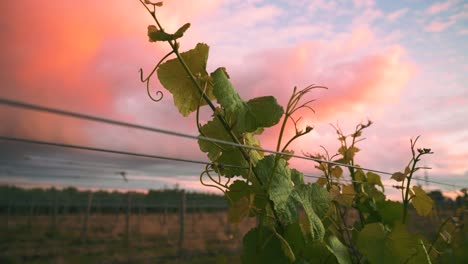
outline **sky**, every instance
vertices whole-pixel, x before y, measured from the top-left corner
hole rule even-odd
[[[274,95],[284,107],[294,87],[303,88],[310,84],[326,86],[329,90],[318,90],[309,95],[316,114],[304,111],[299,127],[313,126],[315,130],[290,147],[298,154],[320,152],[323,145],[331,154],[337,150],[338,144],[332,124],[338,124],[345,133],[350,133],[358,123],[371,120],[375,123],[364,132],[365,141],[358,143],[360,150],[356,159],[360,166],[391,172],[403,170],[411,157],[410,139],[419,136],[418,147],[432,148],[434,155],[424,157],[421,165],[433,168],[426,173],[431,180],[468,186],[468,61],[466,44],[468,40],[468,3],[460,0],[436,1],[409,0],[395,1],[356,0],[352,1],[271,1],[201,0],[193,4],[178,0],[165,2],[156,12],[165,29],[170,33],[188,21],[192,25],[180,41],[180,50],[189,50],[200,42],[209,44],[208,73],[222,66],[226,68],[236,89],[244,100],[259,96]],[[166,43],[149,43],[146,28],[154,22],[138,0],[105,2],[87,0],[50,2],[26,0],[22,1],[5,1],[0,4],[0,27],[2,31],[0,46],[0,97],[197,135],[194,113],[185,119],[177,112],[170,93],[164,90],[155,78],[151,84],[151,92],[163,91],[164,99],[156,104],[147,97],[145,86],[139,80],[139,68],[146,73],[170,50]],[[81,188],[112,189],[133,189],[166,188],[176,185],[193,190],[208,190],[197,180],[204,166],[115,155],[108,155],[0,141],[0,183],[36,186],[65,185],[72,184]],[[207,160],[195,141],[4,106],[0,106],[0,135],[199,160]],[[279,131],[277,127],[266,130],[261,139],[263,148],[274,148]],[[291,166],[318,176],[311,161],[291,160]],[[209,110],[203,109],[202,122],[209,121]],[[386,185],[394,184],[386,174],[381,176]],[[434,185],[427,189],[441,188],[448,191],[455,189]],[[125,182],[118,171],[127,171]],[[392,195],[396,192],[389,186],[386,191]],[[288,127],[287,135],[292,136],[293,128]]]

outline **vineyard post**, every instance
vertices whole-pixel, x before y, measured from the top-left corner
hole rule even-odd
[[[184,236],[185,230],[185,223],[186,203],[186,195],[185,190],[182,190],[181,193],[181,198],[179,210],[179,239],[178,244],[179,256],[182,255],[183,251]]]
[[[6,222],[6,226],[7,230],[9,228],[11,212],[11,203],[12,203],[10,198],[9,191],[6,196],[7,198],[7,209]]]
[[[32,219],[34,212],[34,200],[31,196],[31,199],[29,205],[29,210],[27,223],[27,227],[30,231],[32,227]]]
[[[126,245],[128,245],[130,240],[130,225],[131,207],[131,192],[128,192],[127,195],[127,208],[126,212],[125,229],[125,241]]]
[[[51,231],[54,232],[57,230],[57,222],[58,204],[58,191],[54,189],[53,196],[53,205],[51,217]]]
[[[88,196],[87,206],[84,218],[82,229],[82,242],[86,243],[88,235],[88,225],[89,217],[91,209],[93,197],[93,192],[91,191],[89,191]]]

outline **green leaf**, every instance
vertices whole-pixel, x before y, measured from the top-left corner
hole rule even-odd
[[[216,117],[214,120],[210,121],[206,124],[201,127],[201,131],[203,136],[220,140],[232,142],[230,135],[226,131],[224,127]],[[216,161],[221,154],[222,154],[223,150],[230,150],[234,147],[227,145],[219,144],[203,140],[198,140],[199,148],[200,146],[201,151],[208,153],[208,156],[211,161]]]
[[[331,236],[329,237],[328,238],[328,243],[331,250],[336,258],[337,262],[340,264],[350,264],[351,260],[349,255],[348,248],[342,244],[340,240],[336,237],[335,236]]]
[[[259,97],[249,100],[238,117],[236,129],[241,133],[246,132],[252,132],[260,128],[266,127],[270,127],[278,123],[282,116],[284,112],[283,108],[278,104],[276,98],[272,96],[266,96],[262,97]]]
[[[235,180],[229,187],[228,192],[227,190],[225,194],[230,202],[235,202],[239,200],[243,197],[245,197],[249,196],[252,190],[251,186],[247,184],[247,182],[239,180]]]
[[[295,169],[291,169],[291,180],[293,181],[294,185],[297,185],[304,184],[304,174],[301,172]]]
[[[286,240],[292,249],[295,256],[299,256],[303,250],[305,245],[305,240],[299,223],[295,221],[295,223],[288,225],[285,230],[284,235],[285,240]]]
[[[391,179],[393,179],[397,181],[398,182],[399,182],[403,181],[406,177],[406,175],[400,172],[396,172],[392,174]]]
[[[357,169],[355,172],[355,180],[360,182],[364,182],[366,181],[366,177],[363,171],[361,170],[363,169]]]
[[[228,221],[232,223],[239,223],[245,218],[249,215],[250,210],[251,206],[251,202],[252,200],[245,196],[243,197],[233,203],[229,208],[228,213]]]
[[[282,107],[277,102],[275,98],[271,96],[259,97],[248,101],[247,103],[243,101],[233,87],[224,68],[219,68],[211,74],[213,81],[214,90],[213,92],[218,102],[224,109],[226,118],[227,118],[231,126],[233,126],[238,133],[253,132],[260,128],[273,126],[278,123],[284,112]]]
[[[224,175],[227,177],[240,176],[238,175],[245,176],[249,173],[248,169],[244,169],[249,167],[248,163],[245,159],[239,148],[229,148],[225,150],[224,150],[221,155],[217,160],[218,163],[225,164],[230,164],[235,165],[240,167],[227,167],[220,171],[222,175]]]
[[[375,173],[371,172],[367,172],[367,181],[368,183],[380,186],[382,188],[382,192],[384,191],[384,187],[381,181],[381,179],[379,175]]]
[[[341,193],[337,195],[334,199],[335,200],[340,204],[347,207],[351,207],[353,204],[354,199],[355,195],[354,186],[351,184],[347,185],[343,185],[342,188]]]
[[[294,201],[289,198],[293,189],[293,184],[291,178],[291,173],[289,169],[286,165],[286,161],[283,159],[278,159],[275,169],[275,155],[269,155],[259,161],[254,169],[265,187],[269,184],[268,195],[274,204],[274,208],[277,212],[286,222],[291,223],[297,219],[297,211],[295,207]]]
[[[175,38],[175,39],[180,38],[182,37],[186,30],[190,27],[190,23],[187,23],[185,24],[181,27],[173,34]]]
[[[392,252],[394,256],[398,257],[399,263],[420,264],[431,263],[430,259],[423,245],[422,247],[419,237],[416,235],[408,233],[406,226],[402,224],[397,224],[388,237],[387,248]]]
[[[210,74],[213,80],[213,93],[216,98],[218,102],[223,108],[226,112],[225,116],[229,120],[232,126],[236,120],[239,113],[243,111],[245,103],[240,97],[238,93],[237,93],[229,80],[225,68],[219,68]]]
[[[333,167],[333,168],[331,172],[331,176],[336,178],[340,178],[342,176],[343,172],[342,168],[340,166],[337,166]]]
[[[309,222],[309,226],[311,234],[313,240],[322,240],[325,234],[325,229],[321,220],[329,208],[331,199],[329,193],[323,188],[319,184],[313,183],[315,184],[306,184],[298,185],[294,191],[292,195],[295,200],[303,207]]]
[[[280,242],[283,252],[287,257],[291,263],[295,262],[296,260],[295,254],[294,254],[292,249],[287,241],[277,232],[273,229],[275,235],[278,239]]]
[[[400,203],[387,200],[388,201],[381,201],[377,203],[378,210],[381,216],[382,223],[383,223],[391,227],[393,227],[396,221],[401,221],[403,213],[402,210],[402,206]]]
[[[420,244],[418,236],[408,233],[405,226],[400,224],[395,225],[395,228],[390,232],[380,223],[373,223],[365,226],[358,235],[357,245],[362,254],[367,257],[370,263],[382,263],[386,264],[399,263],[409,263],[413,264],[422,263],[427,263],[428,258]]]
[[[263,132],[263,128],[258,130],[251,133],[244,133],[244,144],[247,145],[259,148],[261,148],[260,141],[254,136],[260,134]],[[264,155],[264,152],[255,150],[247,150],[249,153],[251,157],[253,164],[254,166],[258,160],[263,159]]]
[[[243,250],[241,258],[243,263],[245,264],[270,263],[278,264],[291,263],[287,257],[281,247],[281,243],[277,237],[269,230],[266,228],[252,228],[243,238]]]
[[[321,241],[317,240],[315,241],[311,241],[313,242],[307,244],[305,249],[304,252],[304,258],[311,263],[329,263],[330,259],[333,259],[333,253],[329,247],[328,247],[324,241]]]
[[[425,192],[421,187],[417,186],[413,186],[414,195],[415,195],[412,200],[412,203],[418,214],[422,216],[427,216],[432,210],[434,202]]]
[[[182,37],[185,31],[190,27],[190,23],[186,23],[173,34],[169,34],[162,30],[158,30],[156,26],[152,25],[148,26],[148,34],[149,40],[150,42],[165,41],[169,41],[177,39]]]
[[[390,255],[387,250],[385,245],[387,237],[387,233],[385,230],[383,225],[379,223],[366,224],[359,234],[357,240],[357,246],[362,254],[367,257],[370,263],[399,263],[397,262],[393,262],[393,259],[388,259],[387,256]]]
[[[199,104],[202,105],[208,104],[204,100],[200,100],[201,96],[200,92],[185,71],[180,62],[176,59],[171,59],[160,65],[157,71],[158,77],[161,83],[174,97],[174,103],[183,116],[187,116],[192,112],[196,110]],[[187,66],[194,75],[201,77],[197,81],[199,85],[203,90],[206,84],[206,94],[209,99],[214,99],[213,88],[209,81],[207,81],[209,77],[206,70],[209,48],[205,43],[198,43],[194,49],[181,53],[181,56],[184,60]]]

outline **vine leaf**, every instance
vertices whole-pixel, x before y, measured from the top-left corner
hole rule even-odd
[[[201,127],[201,131],[203,135],[207,137],[216,139],[230,142],[232,141],[229,134],[225,130],[219,119],[215,118],[214,120],[210,121]],[[218,157],[222,154],[223,149],[233,149],[233,147],[229,145],[217,144],[208,141],[202,140],[198,140],[199,148],[200,146],[201,151],[208,153],[208,156],[211,161],[217,161]]]
[[[340,166],[337,166],[333,167],[333,168],[331,172],[331,176],[335,177],[336,178],[340,178],[342,176],[343,172],[342,168]]]
[[[382,219],[382,223],[383,223],[391,227],[393,227],[395,223],[401,219],[403,215],[402,210],[402,206],[400,203],[387,200],[388,201],[381,201],[377,203],[377,206]]]
[[[412,200],[412,203],[418,214],[422,216],[427,216],[432,210],[434,202],[425,192],[421,187],[417,186],[413,186],[414,196]]]
[[[244,102],[239,95],[235,90],[230,81],[225,69],[223,68],[219,68],[210,74],[213,80],[213,84],[214,88],[213,93],[216,98],[218,102],[223,108],[226,112],[226,116],[232,125],[235,120],[237,116],[242,110],[244,106]]]
[[[386,264],[395,263],[409,263],[413,264],[420,263],[428,263],[428,257],[421,246],[419,241],[419,237],[413,234],[408,233],[405,226],[401,224],[396,225],[394,229],[390,232],[380,223],[373,223],[365,226],[358,235],[357,241],[357,245],[360,250],[368,259],[370,263],[382,263]]]
[[[406,175],[400,172],[396,172],[392,174],[391,179],[393,179],[397,181],[398,182],[399,182],[403,181],[406,177]]]
[[[336,259],[339,264],[349,264],[352,262],[351,261],[347,247],[342,244],[340,240],[336,237],[335,236],[331,236],[329,237],[328,238],[328,243]]]
[[[154,25],[149,25],[148,28],[148,34],[149,40],[150,42],[165,41],[170,41],[175,40],[182,37],[186,30],[190,27],[190,23],[186,23],[173,34],[166,33],[166,32],[162,30],[158,30],[156,26]]]
[[[295,169],[291,169],[291,179],[293,182],[295,186],[302,184],[304,184],[304,174],[301,172]]]
[[[167,61],[159,66],[157,73],[161,84],[174,96],[174,103],[183,116],[187,116],[198,108],[198,104],[203,105],[207,104],[204,100],[200,100],[201,96],[200,92],[185,71],[183,67],[177,58]],[[183,59],[194,76],[200,76],[197,81],[201,88],[206,86],[205,93],[209,99],[214,99],[213,91],[213,87],[210,81],[206,68],[209,50],[209,46],[203,43],[198,43],[194,49],[184,52],[180,54]]]
[[[233,146],[220,143],[215,143],[202,140],[197,140],[201,151],[208,153],[209,160],[223,164],[233,164],[242,168],[234,167],[227,167],[222,170],[218,170],[219,173],[228,177],[231,177],[239,175],[246,177],[249,171],[245,168],[249,168],[249,164],[244,158],[239,148]],[[232,140],[229,134],[218,119],[214,118],[200,128],[202,135],[207,137],[225,141],[232,142]],[[260,147],[260,144],[254,133],[261,133],[261,131],[256,131],[253,133],[245,133],[243,136],[244,144],[250,146]],[[263,153],[255,150],[250,150],[250,163],[255,166],[258,160],[263,159]],[[239,133],[235,134],[237,138],[243,138]]]
[[[249,197],[245,196],[243,196],[232,204],[229,208],[228,213],[228,221],[232,223],[239,223],[245,218],[248,216],[251,208],[253,199],[249,199]]]
[[[274,208],[285,221],[289,223],[295,222],[298,216],[297,215],[295,204],[291,204],[290,197],[293,187],[293,183],[291,179],[291,173],[289,169],[286,165],[286,161],[282,159],[279,159],[276,165],[274,173],[272,173],[275,163],[275,155],[269,155],[258,162],[254,169],[262,182],[266,184],[270,183],[270,188],[267,190],[269,198],[274,202]],[[270,179],[270,174],[272,178]]]
[[[269,229],[262,227],[261,227],[251,229],[244,237],[243,240],[243,250],[241,258],[243,264],[270,263],[275,263],[281,264],[290,262],[288,258],[284,253],[280,241]]]
[[[341,193],[337,195],[337,196],[333,198],[335,200],[340,204],[347,207],[351,207],[353,204],[354,199],[356,192],[355,194],[354,186],[351,184],[347,185],[343,185],[341,191]]]
[[[277,124],[284,113],[283,109],[277,102],[276,98],[272,96],[266,96],[262,97],[258,97],[250,100],[244,105],[243,111],[239,114],[237,121],[237,130],[242,133],[243,132],[252,132],[260,128],[266,127],[270,127]]]
[[[325,229],[321,220],[327,211],[330,205],[331,199],[329,193],[323,188],[319,184],[313,183],[315,184],[303,184],[296,187],[293,194],[294,199],[303,207],[309,222],[311,234],[313,240],[322,240],[325,234]]]
[[[381,177],[377,174],[372,172],[367,172],[367,181],[368,183],[380,186],[382,190],[382,192],[384,191],[384,187],[381,181]]]
[[[278,104],[276,99],[272,96],[257,97],[246,102],[243,101],[233,87],[224,68],[219,68],[211,74],[213,81],[214,90],[213,92],[219,104],[224,108],[226,117],[230,123],[238,133],[253,132],[260,128],[270,127],[278,123],[284,112],[283,108]]]

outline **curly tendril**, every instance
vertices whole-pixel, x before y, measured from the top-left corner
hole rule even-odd
[[[164,95],[162,91],[156,91],[156,93],[157,97],[153,97],[150,92],[150,84],[151,78],[154,74],[159,66],[172,54],[175,52],[173,51],[171,51],[162,58],[160,60],[153,69],[149,75],[145,78],[143,76],[143,70],[141,67],[139,71],[140,73],[140,81],[146,83],[147,94],[152,101],[158,102],[162,100]]]

